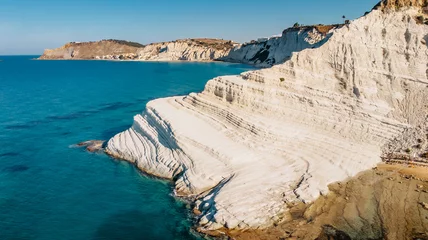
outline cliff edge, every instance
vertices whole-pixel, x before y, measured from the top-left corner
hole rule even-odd
[[[181,60],[190,61],[209,61],[218,59],[228,54],[229,52],[236,44],[231,41],[216,39],[186,39],[167,42],[156,43],[145,45],[137,43],[119,40],[104,40],[95,42],[69,43],[59,48],[45,50],[44,54],[39,59],[45,60],[64,59],[83,59],[126,60],[166,61],[177,61]]]
[[[38,58],[40,59],[47,60],[66,59],[64,60],[75,59],[94,59],[98,56],[103,55],[106,53],[113,55],[136,54],[139,50],[145,46],[138,43],[119,40],[101,40],[103,41],[91,42],[70,42],[59,48],[53,49],[48,49],[44,51],[43,55]]]
[[[409,129],[421,129],[414,138],[420,143],[420,151],[428,151],[426,135],[428,110],[426,103],[428,96],[428,26],[416,20],[423,8],[398,5],[402,7],[392,11],[374,10],[365,16],[331,32],[331,36],[314,48],[309,48],[292,54],[288,60],[271,68],[243,73],[239,76],[222,76],[209,81],[202,93],[195,93],[185,96],[154,100],[148,103],[145,111],[140,115],[135,116],[133,126],[128,130],[117,135],[108,141],[106,150],[109,154],[133,162],[142,170],[152,175],[175,180],[175,193],[179,196],[194,197],[199,230],[205,232],[228,232],[223,229],[245,231],[251,229],[265,229],[277,223],[291,221],[289,204],[310,203],[329,193],[329,184],[347,179],[375,166],[380,162],[386,145],[399,139]],[[358,236],[358,231],[365,232],[354,228],[353,236]]]
[[[280,64],[290,59],[293,53],[294,52],[298,52],[308,48],[316,48],[324,44],[331,36],[333,31],[343,26],[343,24],[339,24],[335,25],[325,25],[301,26],[285,29],[280,36],[275,36],[268,38],[262,38],[234,47],[229,54],[219,59],[228,62],[232,62],[249,64],[261,67],[270,67],[276,64]]]
[[[302,26],[289,28],[283,31],[282,35],[268,38],[263,38],[243,44],[239,44],[232,41],[202,38],[200,39],[185,39],[168,42],[163,42],[144,45],[137,43],[119,40],[104,40],[95,42],[69,43],[59,48],[45,51],[39,59],[47,60],[66,59],[82,60],[86,59],[105,60],[129,60],[152,61],[220,61],[249,64],[261,67],[270,67],[276,64],[282,63],[290,59],[293,52],[297,52],[309,48],[316,48],[320,46],[328,40],[334,30],[344,25],[338,24],[336,25],[326,25]]]

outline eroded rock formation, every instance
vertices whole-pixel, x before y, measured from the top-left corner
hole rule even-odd
[[[73,43],[69,43],[59,48],[51,50],[45,50],[44,54],[38,59],[93,59],[116,60],[136,60],[159,61],[177,61],[181,60],[190,61],[211,61],[225,56],[236,44],[231,41],[227,41],[218,39],[187,39],[183,40],[178,40],[170,42],[155,43],[147,45],[143,45],[131,42],[116,40],[104,40],[96,42]]]
[[[375,7],[375,9],[388,10],[399,10],[402,8],[413,7],[421,9],[425,11],[427,9],[423,9],[423,8],[428,6],[428,1],[426,0],[381,0],[379,4]]]
[[[59,48],[53,49],[47,49],[39,59],[43,59],[46,60],[50,59],[54,60],[59,59],[94,59],[98,56],[101,56],[105,54],[116,55],[118,56],[123,55],[129,55],[136,54],[143,45],[137,43],[117,40],[103,40],[96,42],[80,42],[82,43],[74,42],[68,43],[63,46]]]
[[[217,39],[188,39],[142,45],[137,43],[117,40],[104,40],[96,42],[69,43],[59,48],[45,51],[39,59],[73,59],[120,60],[165,61],[212,61],[214,60],[249,64],[261,67],[271,67],[272,65],[282,63],[291,58],[292,53],[300,51],[307,48],[317,48],[327,41],[333,30],[343,25],[318,25],[316,26],[306,26],[290,28],[283,31],[281,37],[273,37],[269,39],[260,39],[243,45],[229,41]]]
[[[377,10],[339,29],[334,30],[328,40],[314,49],[307,49],[292,55],[289,60],[272,68],[244,73],[239,76],[218,77],[208,82],[203,92],[182,97],[175,97],[150,101],[144,113],[135,117],[132,128],[112,138],[107,145],[108,153],[135,163],[143,171],[161,177],[175,180],[177,196],[194,196],[201,231],[215,231],[221,229],[237,229],[242,230],[268,227],[281,220],[286,221],[289,217],[289,210],[284,203],[302,202],[308,203],[327,193],[329,184],[357,175],[361,171],[376,166],[381,160],[382,147],[408,129],[425,123],[428,110],[425,103],[428,98],[427,47],[428,26],[415,21],[414,17],[421,11],[417,8],[403,8],[398,11],[388,12]]]
[[[342,25],[320,25],[316,26],[306,26],[289,28],[283,31],[282,35],[280,36],[262,39],[238,46],[232,49],[228,55],[220,59],[222,61],[242,63],[250,64],[262,67],[269,67],[273,65],[282,63],[291,58],[293,52],[297,52],[309,48],[316,48],[324,44],[331,35],[333,30],[342,26]]]

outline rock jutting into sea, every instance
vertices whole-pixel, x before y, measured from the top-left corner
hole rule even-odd
[[[343,25],[318,25],[314,26],[302,26],[290,28],[283,31],[282,35],[268,38],[263,38],[243,44],[239,44],[231,41],[216,39],[188,39],[144,45],[132,42],[117,40],[104,40],[96,42],[69,43],[57,49],[47,49],[39,59],[44,60],[56,60],[60,59],[71,60],[126,60],[149,61],[221,61],[250,64],[260,67],[269,67],[275,64],[281,63],[289,59],[293,52],[300,51],[307,48],[315,48],[322,45],[329,37],[334,29],[341,27]]]
[[[129,60],[152,61],[211,61],[222,57],[228,54],[230,49],[237,45],[235,42],[218,39],[205,39],[188,39],[142,45],[138,43],[119,40],[104,40],[95,42],[69,43],[59,48],[45,50],[44,54],[39,59],[45,60],[66,59],[82,60],[83,59],[108,60]]]
[[[325,196],[330,196],[332,183],[344,181],[378,165],[389,151],[403,151],[408,154],[407,148],[418,148],[415,154],[427,153],[428,93],[428,27],[425,23],[427,1],[385,1],[366,15],[341,27],[331,29],[310,48],[304,37],[286,38],[282,41],[302,41],[298,43],[277,44],[268,54],[252,51],[265,59],[275,59],[273,67],[244,73],[238,76],[222,76],[208,81],[203,92],[151,101],[142,114],[135,116],[132,127],[109,140],[106,145],[106,152],[113,156],[135,163],[141,170],[152,175],[173,180],[175,184],[175,195],[194,198],[198,230],[215,235],[225,234],[231,231],[247,231],[270,228],[278,224],[293,221],[294,205],[315,203]],[[344,237],[364,238],[366,224],[355,222],[365,209],[349,209],[348,227],[323,225],[325,234],[335,233]],[[409,232],[379,221],[371,235],[377,238],[398,236],[397,240]],[[427,225],[425,215],[415,215],[418,224]],[[413,139],[419,143],[418,147],[409,145]],[[291,46],[299,46],[289,57]],[[414,133],[411,138],[402,140],[409,132]],[[393,187],[386,185],[385,191],[394,191]],[[284,56],[283,63],[279,60],[278,55]],[[381,219],[388,213],[380,212]],[[372,190],[363,190],[370,196]],[[244,50],[242,56],[248,56]]]

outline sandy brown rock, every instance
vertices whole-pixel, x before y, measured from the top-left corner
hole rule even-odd
[[[392,9],[396,10],[405,7],[425,7],[428,5],[428,1],[426,0],[383,0],[377,5],[382,9]]]
[[[376,169],[366,171],[346,182],[329,185],[330,192],[313,203],[304,207],[297,205],[290,210],[289,214],[293,217],[292,221],[280,223],[269,229],[247,232],[227,232],[235,239],[315,239],[319,240],[330,239],[428,239],[428,168],[410,168],[398,165],[381,165]]]
[[[68,43],[63,46],[59,48],[53,49],[47,49],[44,53],[39,59],[45,59],[43,60],[52,59],[93,59],[97,56],[101,55],[114,54],[118,55],[123,54],[135,54],[138,50],[144,46],[140,44],[132,42],[117,40],[101,40],[103,41],[89,42],[84,42],[80,43],[74,42]]]

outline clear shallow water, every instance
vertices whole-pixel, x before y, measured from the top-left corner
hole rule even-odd
[[[185,205],[171,196],[172,187],[169,183],[145,177],[128,163],[114,160],[102,154],[89,154],[81,149],[69,148],[72,144],[91,139],[107,139],[130,126],[134,115],[140,113],[148,101],[155,98],[186,94],[190,92],[202,90],[207,80],[219,75],[236,74],[251,69],[247,66],[221,63],[163,63],[84,61],[30,61],[31,57],[0,57],[0,107],[0,239],[34,239],[38,240],[69,239],[197,239],[189,233],[191,222],[187,218],[188,211]]]

